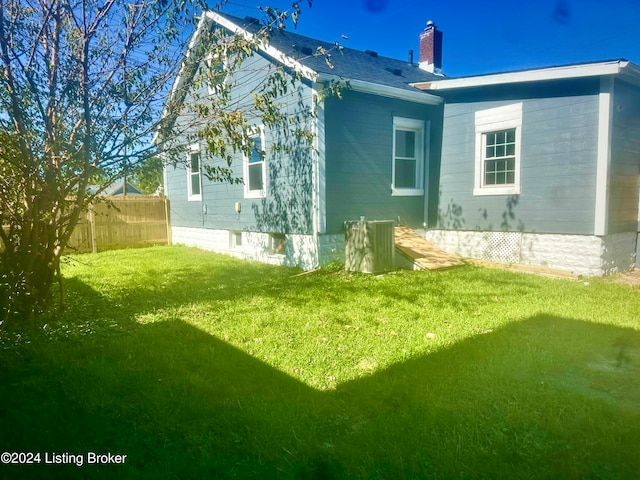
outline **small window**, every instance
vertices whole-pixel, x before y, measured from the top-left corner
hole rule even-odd
[[[190,146],[189,150],[187,163],[188,201],[200,201],[202,198],[201,192],[202,188],[201,177],[201,156],[198,144]]]
[[[250,149],[251,153],[248,157],[245,153],[244,160],[244,172],[245,198],[253,198],[264,197],[266,193],[266,164],[264,146],[264,138],[263,131],[260,127],[251,139],[252,144]]]
[[[240,249],[242,246],[242,232],[238,231],[230,231],[230,249]]]
[[[522,110],[522,103],[518,103],[476,112],[475,119],[476,143],[476,153],[474,195],[507,195],[520,193],[520,157]]]
[[[424,121],[394,117],[393,143],[392,195],[424,195],[424,156],[425,152],[424,141],[425,132]]]
[[[286,234],[274,233],[269,235],[269,246],[270,254],[275,255],[284,255],[286,252]]]

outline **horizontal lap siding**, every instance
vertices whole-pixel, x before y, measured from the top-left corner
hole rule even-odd
[[[550,87],[549,91],[536,91],[537,98],[528,98],[526,89],[509,96],[501,93],[500,100],[482,101],[480,96],[468,97],[461,104],[451,100],[445,105],[438,224],[439,228],[449,229],[519,231],[546,233],[573,233],[588,234],[593,232],[595,196],[595,176],[598,123],[598,93],[571,95],[572,88],[563,88],[564,95]],[[475,111],[517,103],[523,102],[521,164],[521,194],[514,195],[474,196],[475,144]]]
[[[608,233],[636,232],[638,228],[638,204],[640,165],[640,89],[617,80],[614,87],[614,96],[612,112],[612,138],[608,214]]]
[[[327,220],[327,234],[342,234],[344,222],[365,216],[368,220],[397,220],[414,227],[421,227],[425,219],[425,197],[391,196],[392,170],[393,116],[430,121],[431,133],[429,158],[431,163],[424,168],[437,167],[439,154],[442,107],[416,104],[350,91],[340,100],[331,97],[325,103],[326,208]],[[425,191],[429,194],[431,188],[425,184]],[[437,193],[437,182],[434,187]]]
[[[177,168],[167,167],[167,194],[171,201],[171,221],[173,226],[184,227],[202,227],[214,229],[305,234],[312,234],[312,152],[306,148],[298,158],[271,152],[270,146],[277,142],[276,133],[265,127],[267,194],[266,198],[244,198],[244,186],[210,181],[203,175],[202,182],[202,201],[188,201],[187,188],[188,179],[185,167],[181,164]],[[269,62],[259,55],[245,61],[245,71],[238,72],[234,78],[228,80],[233,83],[233,104],[238,108],[252,104],[254,91],[258,91],[262,81],[267,74]],[[289,100],[295,105],[299,94],[310,105],[312,97],[312,89],[307,85],[300,84],[299,89]],[[234,178],[243,178],[243,162],[241,154],[236,154],[231,166]],[[206,154],[204,144],[200,144],[203,164],[227,166],[222,160],[212,158]],[[207,87],[203,86],[197,93],[201,96],[207,95]],[[189,142],[185,136],[176,140],[186,146]],[[240,202],[241,210],[239,214],[235,211],[235,203]],[[194,101],[189,96],[185,102]]]

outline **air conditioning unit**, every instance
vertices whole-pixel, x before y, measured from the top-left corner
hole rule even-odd
[[[345,222],[345,267],[347,271],[370,273],[380,273],[394,269],[394,221],[367,221],[362,220]]]

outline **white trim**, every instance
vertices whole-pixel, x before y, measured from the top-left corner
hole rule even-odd
[[[290,68],[299,73],[304,77],[315,82],[318,74],[314,71],[307,67],[265,42],[261,42],[258,49]],[[227,29],[233,33],[240,35],[247,40],[253,40],[257,37],[250,33],[245,29],[213,11],[205,11],[204,16],[208,19]]]
[[[442,104],[444,100],[439,97],[418,91],[407,90],[399,88],[382,85],[360,80],[349,80],[351,89],[365,93],[367,93],[431,105],[437,105]],[[271,57],[297,72],[309,80],[320,83],[343,80],[341,77],[334,75],[319,73],[303,65],[299,62],[270,45],[265,43],[261,43],[259,49]],[[241,27],[214,12],[208,11],[205,16],[225,28],[248,39],[253,39],[252,35]]]
[[[251,133],[251,137],[260,137],[261,149],[265,154],[262,160],[262,190],[249,190],[249,163],[250,157],[247,157],[243,152],[243,169],[244,191],[244,198],[262,198],[266,197],[267,187],[267,170],[266,166],[267,162],[266,151],[266,145],[264,127],[262,125],[254,127]]]
[[[628,61],[616,60],[615,61],[574,65],[510,72],[441,80],[430,82],[418,82],[411,85],[421,90],[445,90],[461,88],[528,82],[565,79],[619,74],[629,63]]]
[[[172,85],[167,102],[166,102],[161,115],[161,119],[164,119],[167,115],[167,107],[182,84],[184,80],[183,75],[186,64],[186,60],[189,56],[191,51],[195,46],[200,36],[202,31],[205,27],[206,21],[204,17],[201,17],[195,31],[192,36],[187,47],[185,55],[180,67],[177,75]],[[152,138],[152,145],[156,145],[159,138],[159,130],[156,130]]]
[[[422,120],[393,116],[393,123],[392,158],[392,184],[391,186],[392,196],[420,196],[424,195],[424,180],[425,158],[425,121]],[[415,154],[416,152],[416,172],[415,172],[417,184],[416,188],[396,188],[395,172],[396,152],[396,129],[415,131],[416,135]]]
[[[189,201],[202,201],[202,157],[200,147],[200,145],[196,143],[188,146],[187,153],[187,169],[186,167],[187,175],[187,190],[188,194],[187,199]],[[198,194],[192,194],[192,181],[191,158],[191,154],[198,153],[199,155],[199,168],[198,177],[199,181],[200,193]]]
[[[427,105],[440,105],[444,102],[444,98],[417,90],[408,90],[369,82],[361,80],[348,79],[349,89],[354,91],[376,95],[400,100],[404,100]],[[319,83],[329,83],[334,81],[346,80],[338,76],[323,73],[319,73],[316,81]]]
[[[494,195],[513,195],[520,194],[521,190],[520,172],[521,168],[522,120],[522,102],[478,111],[475,114],[475,146],[474,185],[473,196]],[[486,133],[515,128],[515,176],[513,185],[483,186],[484,170],[484,138]]]
[[[608,185],[611,150],[611,141],[612,119],[611,110],[612,106],[614,83],[613,77],[601,78],[600,86],[599,101],[598,142],[597,149],[595,204],[594,229],[594,234],[601,236],[607,234],[608,208]]]
[[[316,105],[317,113],[315,117],[314,128],[314,142],[315,160],[313,164],[313,197],[312,201],[313,207],[313,217],[314,233],[317,235],[326,233],[326,185],[325,130],[324,102],[321,98],[316,90],[312,88],[312,102],[318,102]]]

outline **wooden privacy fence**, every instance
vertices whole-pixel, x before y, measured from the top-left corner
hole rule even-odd
[[[110,197],[91,206],[78,223],[69,241],[66,253],[87,252],[93,252],[126,248],[141,247],[160,244],[165,245],[171,243],[169,221],[169,210],[168,199],[157,197],[129,196],[127,197]]]

